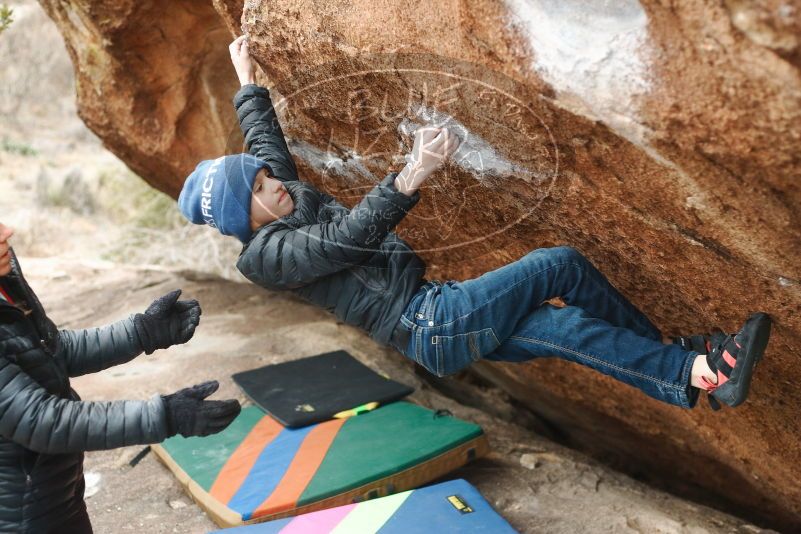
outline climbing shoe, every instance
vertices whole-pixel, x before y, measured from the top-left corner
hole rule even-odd
[[[713,329],[712,333],[696,334],[697,335],[672,337],[673,344],[679,345],[684,350],[689,352],[693,351],[703,355],[708,355],[712,350],[712,345],[719,343],[728,335],[719,329]]]
[[[708,392],[710,405],[715,410],[719,409],[721,403],[734,407],[744,402],[748,395],[754,368],[763,355],[769,339],[771,327],[771,318],[766,313],[755,313],[750,316],[740,331],[734,335],[727,335],[723,333],[713,333],[706,341],[709,348],[707,352],[707,362],[710,368],[717,376],[717,384],[702,377],[702,389]]]

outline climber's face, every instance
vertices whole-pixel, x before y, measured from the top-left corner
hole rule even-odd
[[[251,203],[251,227],[253,231],[265,225],[291,213],[294,208],[294,202],[282,182],[268,174],[265,169],[261,169],[254,180],[253,193]]]

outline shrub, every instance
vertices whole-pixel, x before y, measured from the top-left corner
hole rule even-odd
[[[10,26],[13,21],[13,9],[4,4],[0,5],[0,34]]]

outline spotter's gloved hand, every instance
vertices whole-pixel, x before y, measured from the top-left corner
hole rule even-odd
[[[183,389],[173,394],[162,396],[167,412],[167,424],[169,435],[172,436],[179,432],[183,437],[198,436],[207,436],[221,431],[229,425],[241,411],[241,406],[238,400],[232,399],[222,401],[204,400],[216,391],[220,384],[216,381],[210,381],[202,384]]]
[[[135,328],[140,340],[142,347],[146,354],[150,354],[159,349],[164,349],[176,344],[183,344],[191,339],[200,320],[201,310],[198,300],[178,301],[181,292],[180,288],[154,301],[143,314],[136,314],[133,319]]]

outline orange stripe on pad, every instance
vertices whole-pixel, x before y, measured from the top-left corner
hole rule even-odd
[[[236,449],[218,474],[209,492],[215,498],[226,505],[240,488],[258,459],[261,453],[276,437],[285,428],[269,416],[265,416],[255,425]]]
[[[339,431],[348,419],[334,419],[318,425],[310,431],[301,445],[283,477],[273,493],[252,512],[252,518],[288,510],[295,508],[300,497],[318,470]]]

